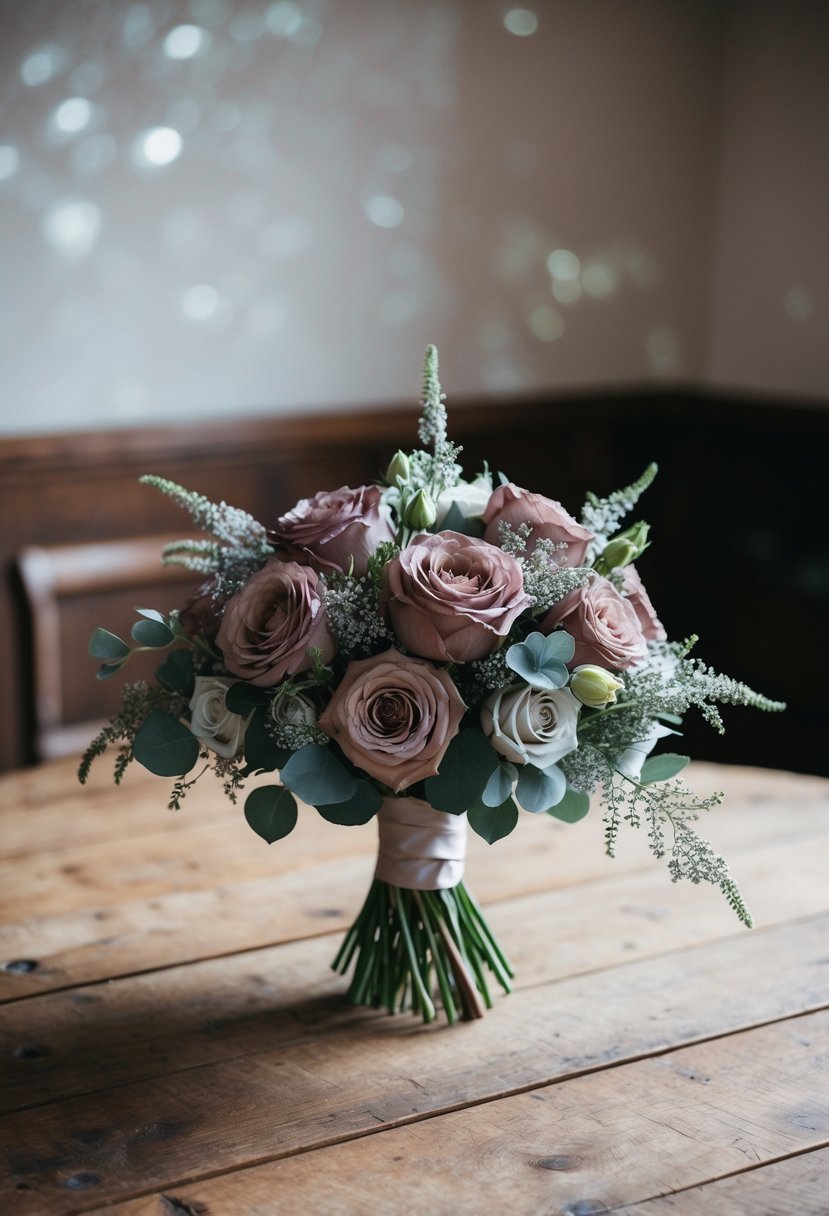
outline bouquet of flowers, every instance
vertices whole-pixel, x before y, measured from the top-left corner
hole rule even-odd
[[[600,792],[609,855],[623,823],[645,828],[654,855],[666,858],[671,877],[716,883],[742,922],[751,918],[726,863],[694,829],[700,813],[722,801],[720,793],[698,798],[678,776],[689,758],[669,750],[650,756],[657,741],[678,734],[683,714],[693,705],[720,731],[719,702],[779,711],[783,707],[688,656],[697,639],[669,642],[634,564],[649,546],[647,523],[619,527],[657,472],[652,464],[634,484],[603,499],[589,493],[579,522],[558,503],[484,470],[465,481],[457,447],[449,439],[435,347],[426,349],[419,449],[395,454],[381,484],[316,493],[266,527],[248,514],[157,477],[143,478],[181,504],[207,537],[168,545],[162,560],[185,564],[204,580],[182,609],[168,614],[141,608],[129,642],[98,628],[90,639],[90,654],[102,662],[99,678],[113,677],[138,650],[168,651],[152,682],[126,685],[120,711],[89,747],[78,774],[84,782],[93,759],[114,744],[116,783],[132,760],[174,781],[169,805],[175,809],[202,774],[212,769],[232,803],[252,775],[274,774],[245,796],[244,818],[268,844],[286,836],[309,806],[333,824],[354,825],[379,820],[378,861],[369,893],[333,964],[343,974],[354,963],[350,1002],[412,1011],[430,1022],[441,1002],[448,1021],[480,1015],[491,1003],[487,975],[509,992],[512,972],[480,909],[462,880],[467,825],[491,844],[513,831],[523,813],[546,814],[572,824],[588,813],[591,793]]]

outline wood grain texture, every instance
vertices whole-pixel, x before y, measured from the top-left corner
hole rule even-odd
[[[493,926],[519,970],[515,990],[480,1021],[451,1028],[349,1007],[328,961],[371,876],[374,831],[336,828],[309,814],[296,835],[269,850],[207,794],[167,823],[155,781],[139,779],[128,797],[98,786],[81,793],[66,783],[69,766],[51,765],[0,781],[0,822],[14,825],[2,864],[6,943],[22,949],[15,959],[39,965],[0,972],[7,1000],[0,1012],[0,1211],[48,1216],[107,1210],[125,1216],[301,1214],[538,1212],[582,1216],[619,1211],[644,1216],[710,1211],[715,1216],[818,1216],[829,1142],[829,911],[826,882],[828,782],[785,774],[694,766],[692,785],[727,789],[729,801],[708,820],[757,914],[758,929],[744,931],[715,890],[670,883],[637,834],[629,835],[615,864],[604,860],[598,816],[569,827],[528,815],[511,838],[492,848],[475,839],[469,868]],[[79,835],[70,845],[43,832],[64,823]]]

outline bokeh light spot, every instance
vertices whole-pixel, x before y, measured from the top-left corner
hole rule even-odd
[[[145,131],[139,138],[134,150],[134,157],[135,163],[142,167],[150,166],[155,167],[163,167],[175,161],[181,153],[183,142],[181,136],[178,131],[170,127],[157,127]]]
[[[39,48],[24,59],[20,68],[20,75],[25,84],[31,87],[36,87],[52,79],[62,68],[66,59],[66,54],[63,48],[53,45],[47,45]]]
[[[43,216],[42,230],[45,237],[55,248],[72,257],[81,257],[89,253],[97,239],[100,228],[101,214],[96,204],[88,201],[69,199],[61,199],[50,207]]]
[[[20,164],[20,157],[17,148],[12,145],[0,145],[0,181],[9,179],[14,176],[18,169]]]
[[[515,8],[507,11],[503,17],[503,24],[506,30],[515,36],[524,37],[534,34],[538,27],[538,18],[534,12],[525,8]]]
[[[557,340],[563,334],[565,326],[564,320],[559,312],[548,305],[543,305],[533,309],[528,318],[528,325],[533,335],[541,341],[550,342]]]
[[[269,32],[279,37],[292,38],[298,34],[303,24],[303,16],[302,11],[298,5],[290,0],[279,0],[268,8],[265,17],[266,26]]]
[[[398,226],[402,223],[404,216],[404,208],[398,200],[388,195],[374,195],[366,201],[364,209],[366,217],[374,224],[383,228],[393,228]]]
[[[209,40],[207,33],[197,25],[191,24],[182,24],[169,31],[164,40],[163,51],[168,58],[175,60],[184,60],[192,58],[205,48]]]
[[[581,284],[578,279],[571,280],[563,279],[554,279],[551,285],[551,292],[556,301],[563,306],[569,306],[581,299],[583,291]]]
[[[792,287],[786,294],[784,298],[784,307],[787,314],[794,323],[801,323],[807,320],[813,311],[813,299],[811,293],[804,287],[798,285]]]
[[[562,281],[572,281],[578,279],[581,267],[579,258],[571,251],[563,248],[559,248],[550,253],[547,259],[547,268],[549,273],[554,279]]]
[[[92,115],[92,106],[86,98],[80,97],[73,97],[62,102],[54,112],[54,123],[58,130],[67,134],[74,134],[83,130],[90,122]]]
[[[618,286],[618,275],[614,267],[608,261],[596,260],[586,264],[581,275],[581,283],[586,294],[596,299],[603,299],[613,295]]]

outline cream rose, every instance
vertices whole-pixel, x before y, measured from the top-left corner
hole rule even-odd
[[[546,769],[578,746],[577,731],[580,703],[568,689],[540,690],[521,684],[510,686],[492,695],[483,705],[481,711],[481,724],[495,751],[510,761],[521,764],[530,763],[541,769]]]
[[[516,618],[531,602],[524,592],[522,570],[515,558],[485,541],[448,531],[430,535],[419,535],[385,570],[384,602],[395,633],[401,644],[416,655],[440,661],[468,662],[484,657],[498,648]]]
[[[516,531],[521,524],[529,524],[531,528],[528,544],[528,552],[532,553],[536,541],[542,538],[568,546],[556,556],[557,563],[562,566],[579,567],[585,563],[589,546],[596,539],[593,533],[579,524],[560,503],[508,483],[497,488],[491,496],[483,517],[486,527],[483,538],[494,544],[499,544],[499,523],[505,522]]]
[[[226,708],[225,693],[235,681],[226,678],[197,676],[195,680],[195,689],[189,704],[191,715],[190,729],[199,740],[221,757],[233,758],[242,746],[249,718],[244,718]]]
[[[472,520],[482,518],[492,493],[492,480],[489,474],[481,474],[471,482],[461,481],[454,486],[446,489],[439,495],[436,503],[437,511],[436,527],[440,529],[447,514],[453,505],[457,507],[463,517]]]
[[[368,659],[351,662],[317,725],[334,739],[351,762],[386,786],[397,792],[424,778],[435,775],[450,741],[457,734],[466,706],[447,672],[421,660],[405,656],[394,648]]]
[[[279,683],[287,676],[309,670],[314,665],[308,651],[312,648],[319,648],[322,662],[328,662],[337,650],[321,600],[316,573],[309,567],[272,558],[227,602],[216,641],[223,654],[225,665],[230,672],[258,686],[269,687]]]

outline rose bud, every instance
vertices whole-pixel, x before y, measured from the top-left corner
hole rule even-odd
[[[589,664],[582,664],[574,669],[570,682],[570,689],[579,701],[589,707],[599,709],[616,702],[616,692],[625,687],[612,673],[601,667]]]
[[[391,486],[398,484],[406,484],[410,479],[411,472],[409,458],[402,450],[398,450],[390,462],[386,472],[386,481]]]
[[[595,567],[599,573],[606,575],[613,569],[627,566],[638,558],[649,546],[648,536],[649,524],[639,521],[610,540],[595,563]]]
[[[434,501],[426,488],[421,488],[411,498],[404,511],[404,521],[407,526],[419,531],[426,530],[434,524],[437,516],[437,512]]]

